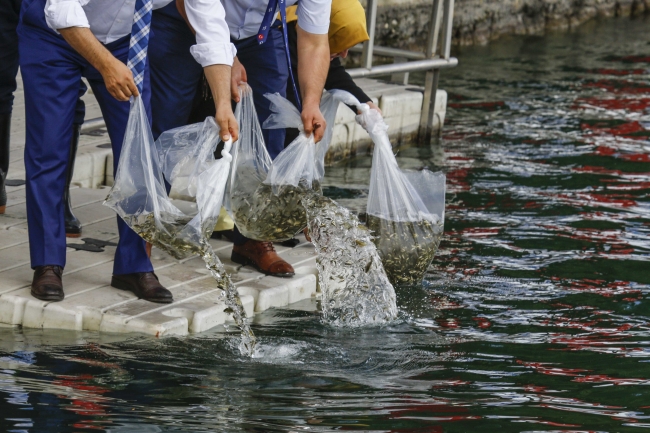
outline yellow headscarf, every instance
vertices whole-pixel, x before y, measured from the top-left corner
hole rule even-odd
[[[369,40],[366,25],[365,11],[358,0],[332,0],[329,33],[328,31],[330,50],[331,54],[335,54],[346,50],[359,43]],[[292,22],[298,19],[296,13],[297,5],[287,7],[287,21]]]

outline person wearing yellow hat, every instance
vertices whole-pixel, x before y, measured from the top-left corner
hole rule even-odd
[[[367,95],[355,84],[353,80],[345,70],[340,59],[347,57],[349,49],[358,44],[370,40],[367,32],[365,11],[359,0],[332,0],[328,35],[330,50],[330,65],[325,89],[339,89],[349,91],[363,103],[370,103],[372,108],[378,109]],[[295,5],[287,8],[287,17],[290,51],[292,64],[297,64],[296,26],[297,20]]]
[[[345,70],[340,60],[347,57],[349,48],[370,39],[367,32],[365,11],[358,0],[332,0],[328,35],[330,50],[330,64],[325,86],[325,90],[338,89],[347,91],[353,95],[362,103],[366,103],[372,108],[381,111],[354,81]],[[287,7],[287,18],[290,55],[294,73],[297,71],[297,26],[296,6]],[[298,129],[288,129],[285,141],[285,146],[291,143],[298,135]],[[296,104],[292,92],[287,91],[287,99]],[[296,76],[296,84],[300,80]]]

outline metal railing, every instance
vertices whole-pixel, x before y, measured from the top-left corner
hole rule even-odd
[[[362,53],[361,68],[349,69],[348,73],[355,78],[391,75],[391,81],[396,81],[402,84],[408,84],[408,72],[426,71],[423,99],[418,135],[419,141],[429,142],[433,131],[435,113],[435,103],[438,86],[440,70],[455,67],[459,61],[450,54],[454,4],[454,0],[433,0],[429,23],[430,25],[427,40],[426,51],[423,53],[373,45],[376,33],[377,0],[367,0],[367,24],[369,40],[361,46],[353,47],[350,51]],[[373,66],[373,56],[393,57],[394,64],[388,64]]]

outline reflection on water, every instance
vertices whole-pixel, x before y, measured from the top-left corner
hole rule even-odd
[[[349,330],[324,326],[311,302],[257,316],[253,324],[259,342],[257,358],[249,359],[238,355],[236,332],[217,331],[196,337],[159,339],[0,328],[0,431],[26,432],[61,431],[153,432],[223,431],[228,432],[322,432],[336,430],[424,433],[438,432],[637,431],[650,430],[650,254],[650,78],[650,34],[647,21],[622,19],[590,24],[569,35],[505,39],[490,46],[465,49],[458,54],[462,66],[442,74],[441,86],[451,93],[443,144],[437,147],[401,149],[398,156],[402,168],[428,167],[447,171],[448,187],[445,236],[423,287],[402,288],[396,293],[403,319],[386,327]],[[329,171],[324,191],[340,202],[360,210],[367,192],[370,158],[364,156]]]

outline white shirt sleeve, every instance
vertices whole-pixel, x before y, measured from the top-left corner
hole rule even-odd
[[[186,13],[189,21],[196,33],[196,45],[191,46],[190,51],[196,61],[204,67],[216,64],[223,64],[232,66],[236,51],[235,47],[230,41],[230,35],[228,27],[225,20],[225,10],[219,0],[186,0],[185,5]]]
[[[299,27],[309,33],[316,34],[327,34],[329,29],[331,8],[331,0],[302,0],[298,2],[297,12],[298,22]]]
[[[47,0],[45,7],[45,19],[48,26],[55,31],[59,29],[73,27],[82,27],[89,28],[90,26],[85,12],[82,7],[90,0]]]

